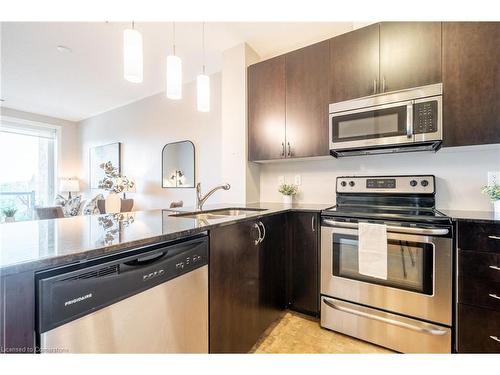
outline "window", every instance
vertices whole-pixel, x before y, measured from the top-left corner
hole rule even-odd
[[[41,124],[29,121],[2,118],[0,124],[0,216],[4,217],[5,209],[11,208],[16,210],[15,220],[29,220],[34,218],[34,207],[52,205],[55,194],[57,140],[58,130],[56,126]]]

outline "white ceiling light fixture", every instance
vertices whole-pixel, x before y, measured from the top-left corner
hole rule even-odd
[[[202,44],[203,58],[202,74],[197,75],[197,107],[198,111],[203,112],[210,112],[210,80],[209,76],[205,74],[205,22],[202,25]]]
[[[171,99],[178,100],[182,98],[182,62],[180,58],[176,56],[175,35],[175,22],[173,22],[173,54],[167,56],[166,77],[166,94],[167,98]]]
[[[123,46],[124,68],[124,78],[128,81],[134,83],[143,83],[143,42],[141,33],[134,28],[134,22],[132,22],[132,29],[125,29],[123,33]]]
[[[72,49],[69,47],[62,45],[58,45],[57,48],[58,51],[62,53],[72,53]]]

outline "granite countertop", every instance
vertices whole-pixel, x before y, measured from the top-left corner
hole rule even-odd
[[[66,264],[74,263],[128,249],[176,239],[197,234],[219,225],[225,225],[250,218],[255,219],[268,215],[290,211],[305,211],[318,212],[331,206],[318,204],[295,204],[288,206],[278,203],[257,203],[244,205],[221,204],[215,205],[207,205],[204,210],[239,207],[263,209],[266,211],[244,213],[244,215],[205,220],[171,216],[181,212],[195,211],[191,208],[139,211],[115,215],[106,215],[80,216],[69,218],[30,221],[0,224],[0,273],[4,275],[26,271],[36,271]]]
[[[487,222],[500,223],[500,214],[496,214],[492,211],[479,211],[457,210],[452,210],[442,209],[441,212],[450,217],[454,220],[475,221]]]

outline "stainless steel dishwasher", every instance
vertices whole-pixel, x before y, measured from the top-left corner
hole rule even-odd
[[[102,258],[37,274],[37,290],[38,310],[37,315],[38,345],[42,353],[62,352],[77,353],[208,353],[208,237],[204,234],[196,238],[158,245],[128,252],[119,256]]]

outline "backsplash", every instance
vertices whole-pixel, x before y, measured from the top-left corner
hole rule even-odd
[[[286,183],[294,183],[296,174],[301,174],[301,183],[299,193],[295,198],[296,202],[309,203],[335,203],[335,181],[337,176],[350,175],[435,174],[437,189],[436,196],[437,207],[444,209],[477,210],[491,211],[493,207],[488,198],[480,193],[480,188],[488,183],[488,172],[500,170],[500,145],[495,145],[462,147],[443,149],[435,153],[424,152],[352,157],[336,159],[332,158],[327,158],[319,160],[290,161],[262,164],[260,170],[260,200],[264,202],[281,202],[281,196],[278,192],[279,177],[284,175]]]

